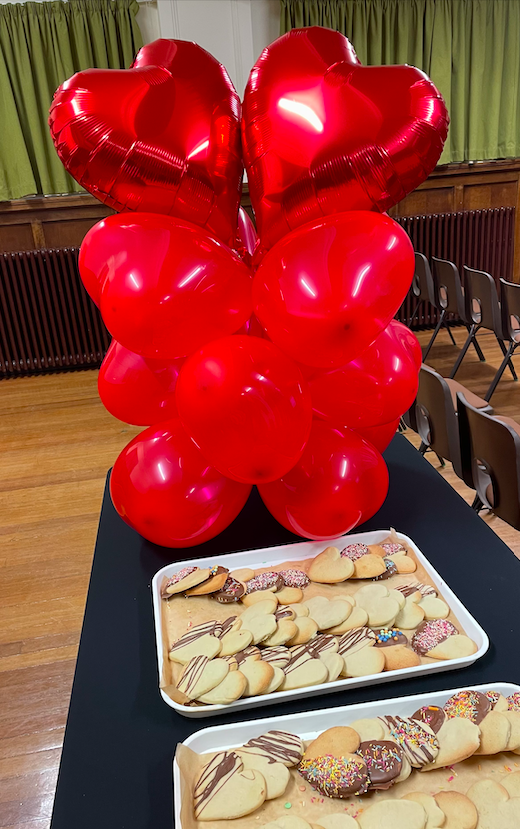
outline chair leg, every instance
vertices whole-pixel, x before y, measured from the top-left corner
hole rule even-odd
[[[468,336],[450,374],[450,379],[454,378],[467,352],[471,343],[474,339],[477,329],[476,325],[471,325],[469,331]]]
[[[486,362],[486,359],[477,340],[475,335],[473,341],[472,341],[478,357],[481,362]],[[470,328],[469,324],[466,326],[469,333]]]
[[[445,467],[445,463],[444,459],[440,456],[439,456],[437,452],[435,452],[437,458],[441,466],[441,468],[443,468]]]
[[[446,313],[444,309],[441,313],[439,320],[432,336],[429,342],[423,355],[423,362],[425,362],[431,348],[435,340],[444,321]]]
[[[448,332],[449,335],[453,345],[456,345],[456,342],[453,336],[453,334],[447,322],[445,322],[444,326]]]
[[[509,368],[513,377],[513,381],[518,379],[512,362],[509,358],[508,362]],[[498,343],[505,357],[506,354],[506,348],[504,342],[495,334]]]
[[[411,327],[411,325],[419,309],[421,302],[421,300],[419,300],[416,305],[414,310],[408,322],[408,327]]]
[[[428,448],[429,448],[427,444],[423,442],[422,442],[419,448],[419,450],[420,454],[424,456]]]
[[[471,508],[477,512],[477,513],[481,510],[484,505],[477,493],[471,506]]]
[[[504,355],[504,358],[499,368],[496,373],[494,378],[486,394],[484,399],[489,402],[499,382],[506,367],[510,361],[511,356],[514,352],[517,343],[511,342],[507,351]]]

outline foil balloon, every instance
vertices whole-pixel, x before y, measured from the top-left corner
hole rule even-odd
[[[366,349],[386,327],[404,300],[413,277],[415,264],[413,248],[405,231],[388,216],[366,211],[351,211],[327,217],[299,228],[286,236],[265,256],[256,272],[253,283],[253,297],[255,312],[270,339],[283,351],[297,361],[316,367],[339,367],[354,359]]]
[[[291,30],[264,50],[251,72],[243,103],[243,136],[244,158],[262,251],[269,248],[283,236],[303,223],[345,210],[387,210],[426,179],[438,161],[446,138],[449,120],[444,102],[436,88],[422,71],[410,66],[362,67],[348,40],[340,33],[321,27]]]
[[[130,70],[89,69],[75,74],[56,91],[50,111],[49,125],[57,153],[68,172],[91,194],[117,211],[135,211],[169,214],[203,227],[212,235],[233,246],[236,232],[242,170],[240,139],[240,100],[224,67],[206,51],[194,43],[165,39],[143,46]]]
[[[306,374],[312,398],[314,415],[335,424],[347,426],[355,430],[382,425],[394,421],[407,411],[416,397],[418,385],[418,369],[412,352],[403,341],[401,323],[392,320],[388,326],[367,349],[352,361],[336,369],[327,370],[319,369]]]
[[[211,342],[186,360],[179,375],[176,392],[177,406],[182,423],[208,462],[228,477],[241,482],[258,483],[278,478],[294,466],[304,450],[311,426],[311,400],[307,386],[298,367],[269,341],[252,336],[233,336]]]
[[[178,375],[185,358],[169,361],[162,361],[145,358],[130,351],[113,339],[101,366],[98,377],[98,392],[104,406],[113,416],[127,423],[142,426],[147,426],[177,417],[177,409],[175,401],[175,389]]]
[[[168,216],[142,213],[111,215],[89,231],[83,242],[81,252],[81,273],[94,273],[102,262],[96,281],[100,287],[99,305],[105,324],[114,338],[128,349],[143,356],[163,360],[175,359],[187,355],[207,342],[238,330],[252,316],[252,282],[249,270],[236,253],[195,226]]]
[[[370,517],[381,507],[388,491],[388,472],[381,454],[368,442],[351,430],[335,428],[324,422],[314,420],[308,443],[300,459],[294,467],[279,480],[258,486],[262,500],[275,519],[288,529],[304,537],[318,540],[331,539],[347,532]]]
[[[115,462],[110,481],[110,491],[114,507],[125,522],[151,542],[168,547],[187,547],[202,543],[216,536],[229,525],[240,512],[249,495],[251,487],[226,478],[209,465],[183,430],[179,420],[171,420],[147,429],[131,441],[123,450]]]

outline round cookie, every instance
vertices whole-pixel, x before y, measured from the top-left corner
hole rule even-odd
[[[309,585],[310,579],[306,572],[300,569],[288,569],[280,571],[280,576],[281,574],[285,586],[304,589]]]
[[[444,706],[444,712],[448,718],[457,717],[461,717],[469,719],[474,723],[478,725],[481,723],[491,710],[491,703],[485,694],[471,689],[466,689],[458,692],[451,696],[446,702]]]
[[[476,829],[478,821],[478,813],[473,803],[467,796],[455,791],[442,791],[434,795],[435,800],[445,815],[444,829]]]
[[[343,756],[354,754],[358,749],[360,745],[360,739],[358,733],[352,728],[348,726],[338,726],[327,729],[323,732],[309,744],[305,751],[303,759],[310,760],[328,754],[336,756]]]
[[[250,579],[246,583],[246,592],[249,594],[258,591],[270,591],[274,592],[283,588],[283,577],[277,572],[272,571],[259,574]]]
[[[304,750],[304,746],[300,737],[289,732],[272,730],[250,740],[242,746],[241,753],[245,751],[266,757],[273,762],[280,762],[289,768],[298,765],[303,756]]]
[[[382,672],[385,667],[385,657],[384,653],[381,649],[371,648],[365,648],[362,650],[352,654],[347,653],[343,657],[345,665],[342,674],[347,678],[360,677],[374,675]]]
[[[404,753],[401,747],[393,741],[365,741],[360,743],[357,752],[362,758],[367,766],[369,778],[369,790],[386,790],[390,788],[401,773]]]
[[[288,605],[279,605],[274,614],[277,621],[284,619],[294,620],[296,618],[296,614],[292,606]]]
[[[379,718],[382,722],[390,738],[400,745],[412,767],[419,768],[434,761],[439,751],[439,743],[432,730],[424,723],[420,723],[408,717],[393,716],[384,716]]]
[[[475,642],[466,635],[455,635],[450,637],[435,647],[425,655],[429,657],[437,659],[448,660],[456,659],[472,655],[477,652],[478,648]]]
[[[394,556],[397,554],[407,554],[407,550],[401,543],[397,542],[384,542],[379,545],[383,551],[383,555],[386,557]]]
[[[189,566],[182,569],[170,577],[163,583],[161,591],[162,598],[167,599],[174,595],[182,592],[206,580],[210,574],[210,568],[199,568],[195,566]]]
[[[221,589],[211,594],[211,597],[220,603],[225,604],[238,602],[245,594],[246,590],[244,583],[229,575]]]
[[[438,733],[447,718],[443,708],[436,706],[423,706],[411,715],[413,719],[419,722],[426,723],[435,734]]]
[[[303,598],[303,590],[298,587],[284,586],[278,591],[277,591],[276,595],[280,603],[285,604],[295,604],[301,602]]]
[[[448,638],[460,634],[457,629],[449,620],[435,620],[431,621],[425,621],[420,624],[412,637],[411,644],[412,648],[420,655],[429,655],[431,651],[447,640]]]
[[[367,791],[369,783],[367,768],[362,758],[354,754],[338,757],[327,755],[318,757],[308,760],[304,757],[298,767],[298,771],[311,786],[328,797],[347,798],[356,794],[362,794]]]
[[[429,596],[436,597],[437,593],[434,587],[430,585],[427,585],[417,581],[409,581],[395,585],[395,589],[402,593],[405,597],[409,597],[419,593],[421,597],[418,601],[421,601],[423,597]]]
[[[417,568],[416,562],[410,557],[404,553],[398,553],[392,556],[392,560],[395,564],[397,568],[398,574],[409,574],[415,572]]]

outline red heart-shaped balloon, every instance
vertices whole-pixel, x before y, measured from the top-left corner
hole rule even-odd
[[[75,74],[56,91],[50,111],[49,124],[58,155],[69,173],[86,189],[101,201],[119,212],[128,210],[169,214],[201,226],[231,246],[235,239],[242,172],[240,140],[240,100],[224,67],[206,51],[194,43],[171,40],[159,40],[142,48],[130,70],[91,69]]]
[[[439,159],[447,135],[448,117],[444,101],[424,72],[410,66],[361,67],[350,42],[340,33],[319,27],[290,31],[265,49],[251,72],[243,103],[243,146],[250,191],[260,238],[260,251],[270,247],[285,234],[302,224],[326,215],[353,209],[386,211],[425,180]]]

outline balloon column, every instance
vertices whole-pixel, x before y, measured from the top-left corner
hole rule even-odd
[[[410,66],[362,68],[348,39],[328,29],[312,28],[289,32],[265,49],[251,73],[242,106],[225,69],[197,44],[161,39],[141,49],[129,71],[88,69],[73,76],[56,91],[48,120],[56,149],[67,170],[91,193],[118,212],[91,228],[80,251],[80,276],[114,338],[99,373],[99,394],[107,409],[122,421],[148,427],[131,441],[116,460],[111,477],[112,502],[123,519],[153,543],[186,548],[216,536],[238,515],[255,484],[268,509],[282,525],[307,538],[325,539],[339,536],[376,513],[386,496],[389,476],[381,454],[393,437],[400,417],[414,400],[422,352],[413,334],[393,318],[410,287],[414,269],[413,249],[405,232],[384,212],[427,177],[439,158],[449,122],[442,98],[425,74]],[[259,235],[238,202],[244,162]]]

